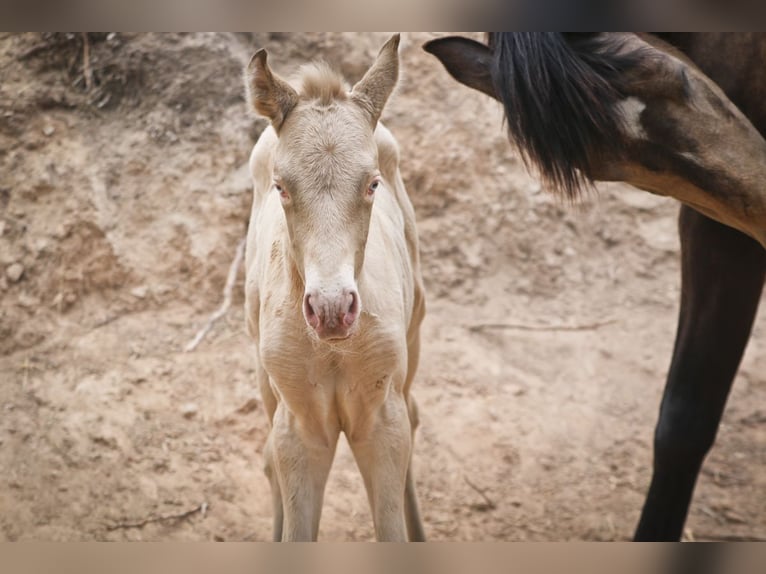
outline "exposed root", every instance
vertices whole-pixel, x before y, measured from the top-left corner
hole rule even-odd
[[[90,91],[93,84],[93,76],[90,64],[90,45],[87,32],[82,32],[83,44],[83,75],[85,83],[86,91]]]
[[[484,512],[496,509],[496,503],[490,498],[486,494],[486,489],[481,489],[476,485],[466,476],[463,477],[467,485],[477,492],[484,500],[484,503],[472,504],[471,507],[476,510]]]
[[[536,325],[516,323],[485,323],[466,326],[471,332],[478,332],[488,330],[512,330],[535,331],[580,331],[595,330],[604,326],[616,323],[616,319],[612,318],[607,320],[597,322],[580,324],[562,324]]]
[[[112,531],[120,529],[141,528],[146,525],[151,523],[171,521],[177,521],[185,519],[197,513],[201,513],[204,519],[207,512],[208,506],[208,502],[203,502],[191,509],[180,513],[153,516],[134,522],[120,522],[106,526],[107,530]]]
[[[231,305],[232,293],[238,272],[239,267],[243,259],[246,240],[242,239],[237,247],[234,258],[230,266],[226,283],[223,290],[223,301],[221,305],[210,317],[207,322],[190,343],[184,349],[185,352],[190,352],[194,350],[204,338],[211,329],[215,322],[225,315]]]

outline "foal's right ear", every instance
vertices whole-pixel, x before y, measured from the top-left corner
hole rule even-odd
[[[265,49],[261,49],[254,54],[247,67],[245,80],[248,100],[257,113],[270,119],[275,130],[279,132],[285,118],[291,109],[297,104],[299,97],[297,92],[286,82],[270,71],[267,61],[267,53]]]
[[[457,36],[450,36],[429,41],[423,45],[423,49],[438,58],[453,78],[467,86],[482,92],[498,100],[491,75],[491,64],[492,58],[490,50],[486,45],[468,38]]]

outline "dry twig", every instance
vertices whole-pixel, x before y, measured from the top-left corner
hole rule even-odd
[[[232,293],[238,270],[243,258],[246,239],[242,239],[237,247],[234,258],[229,269],[227,280],[223,290],[223,301],[221,305],[211,316],[203,327],[197,334],[193,340],[185,347],[184,352],[192,352],[199,344],[210,330],[215,322],[224,316],[231,304]]]
[[[464,480],[468,486],[474,490],[483,498],[485,502],[477,504],[472,504],[471,507],[477,510],[481,511],[485,511],[494,510],[496,507],[496,503],[490,498],[486,494],[486,489],[481,489],[471,481],[467,476],[463,476]]]
[[[170,521],[176,521],[185,519],[199,512],[205,517],[208,507],[208,502],[203,502],[192,509],[179,513],[155,516],[150,517],[134,522],[120,522],[106,526],[107,530],[111,531],[119,529],[140,528],[150,523]]]
[[[87,32],[82,32],[83,44],[83,74],[85,82],[86,91],[90,91],[93,81],[92,71],[90,65],[90,46]]]
[[[568,325],[564,324],[535,325],[516,323],[485,323],[472,325],[467,327],[471,332],[478,332],[486,330],[512,330],[535,331],[577,331],[594,330],[616,322],[617,320],[613,318],[605,320],[591,323],[579,324],[572,324]]]

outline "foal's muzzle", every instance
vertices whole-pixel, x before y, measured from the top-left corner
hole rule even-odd
[[[308,324],[322,340],[347,338],[352,332],[359,314],[359,295],[355,289],[345,289],[334,292],[328,292],[318,289],[306,293],[303,302],[303,313]]]

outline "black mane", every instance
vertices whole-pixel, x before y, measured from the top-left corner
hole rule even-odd
[[[496,91],[504,106],[510,139],[519,149],[525,162],[536,166],[542,178],[557,191],[572,199],[577,197],[582,189],[592,186],[591,167],[606,151],[611,155],[622,152],[622,119],[615,105],[626,96],[621,81],[624,72],[635,67],[640,60],[640,54],[619,52],[622,45],[602,34],[520,33],[488,33],[488,44],[493,53],[492,76]]]

